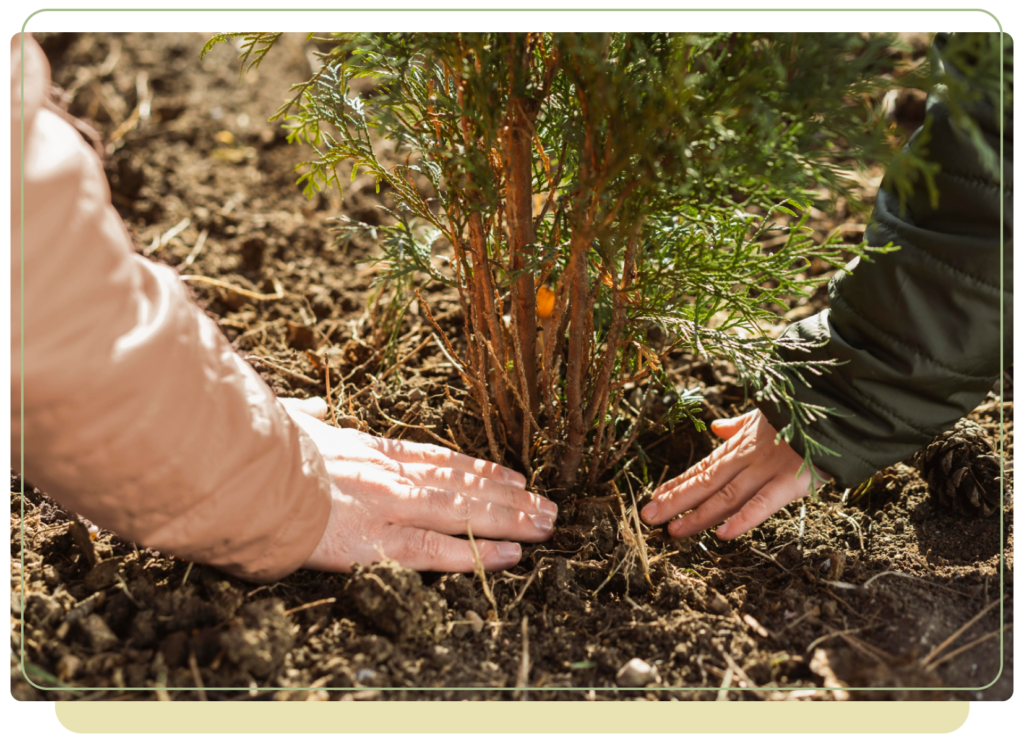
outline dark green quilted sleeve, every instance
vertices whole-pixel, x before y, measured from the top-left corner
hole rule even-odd
[[[797,384],[798,400],[834,409],[838,414],[811,424],[807,434],[838,455],[817,457],[813,463],[845,486],[856,486],[876,471],[906,458],[979,404],[1012,357],[1012,113],[1004,114],[1001,141],[996,105],[978,102],[970,110],[988,142],[997,153],[1002,145],[1002,176],[985,168],[975,146],[951,121],[950,108],[938,92],[929,97],[930,135],[927,158],[937,164],[938,207],[932,207],[926,185],[915,186],[904,208],[884,179],[866,235],[870,244],[880,246],[892,241],[900,249],[857,264],[851,274],[838,274],[829,285],[830,309],[790,326],[786,334],[825,344],[807,353],[778,349],[785,360],[834,359],[843,363],[826,374],[807,377],[809,385]],[[760,401],[758,406],[776,429],[789,424],[789,415],[771,402]],[[791,446],[803,456],[805,443],[796,436]]]

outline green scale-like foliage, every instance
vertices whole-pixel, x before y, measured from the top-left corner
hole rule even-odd
[[[340,34],[318,38],[322,66],[278,113],[295,140],[316,152],[302,167],[300,181],[309,195],[332,185],[344,192],[338,166],[351,161],[353,177],[370,174],[386,197],[395,224],[375,228],[388,266],[383,277],[401,294],[425,276],[458,288],[466,314],[467,339],[458,361],[484,412],[494,459],[518,458],[529,469],[553,469],[562,484],[579,484],[577,469],[589,464],[590,483],[622,462],[644,419],[623,406],[626,385],[673,391],[664,374],[665,354],[674,349],[731,360],[751,394],[787,406],[794,418],[781,437],[802,436],[809,462],[828,449],[803,432],[808,423],[826,417],[822,409],[793,400],[793,383],[804,371],[828,370],[830,363],[781,363],[766,329],[777,316],[767,307],[807,295],[824,281],[807,270],[814,258],[840,269],[853,256],[869,258],[882,248],[844,244],[836,235],[820,241],[806,223],[814,192],[848,193],[858,166],[890,159],[902,142],[873,103],[894,84],[893,37],[855,34]],[[509,124],[529,135],[530,242],[514,248],[509,177],[514,164]],[[524,309],[516,310],[519,282],[552,288],[558,297],[544,338],[557,340],[551,350],[524,344]],[[896,183],[905,187],[934,173],[920,160],[927,134],[902,154]],[[223,34],[210,42],[241,36],[244,66],[261,62],[276,34]],[[695,417],[700,398],[681,392],[668,421]],[[512,319],[500,339],[486,326],[487,308]],[[473,216],[482,227],[487,263],[474,256]],[[381,139],[394,140],[393,164],[382,162],[374,145]],[[362,98],[349,87],[356,78],[374,79],[373,91]],[[903,80],[922,86],[928,79],[927,66]],[[343,236],[367,226],[346,221]]]

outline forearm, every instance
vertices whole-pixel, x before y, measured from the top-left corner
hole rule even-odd
[[[215,325],[193,304],[174,271],[133,255],[128,234],[113,208],[99,161],[72,128],[46,110],[30,114],[26,124],[24,210],[24,351],[13,343],[15,360],[23,356],[24,422],[18,426],[25,440],[25,477],[72,509],[127,538],[255,580],[275,579],[297,568],[312,552],[325,529],[330,506],[329,486],[322,458],[309,437],[291,420],[260,377],[234,353]],[[23,233],[16,219],[11,228],[15,249]],[[11,189],[20,184],[16,159]]]

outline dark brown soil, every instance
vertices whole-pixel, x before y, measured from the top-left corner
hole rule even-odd
[[[999,629],[1012,621],[1012,495],[1007,490],[1002,515],[970,520],[938,506],[915,469],[900,463],[881,473],[865,496],[844,502],[840,490],[826,489],[820,502],[795,503],[748,536],[723,544],[710,533],[680,544],[658,530],[645,538],[652,573],[645,579],[617,496],[564,497],[555,536],[549,543],[527,547],[519,567],[488,577],[496,604],[490,604],[477,577],[457,574],[420,574],[383,564],[345,576],[301,571],[272,586],[257,587],[87,528],[53,502],[12,475],[12,688],[21,699],[532,699],[833,699],[1008,699],[1012,693],[1012,628],[1005,632],[1001,673]],[[267,118],[309,68],[301,37],[287,37],[259,71],[239,81],[232,48],[220,45],[201,63],[202,35],[71,35],[42,37],[58,85],[75,91],[69,111],[93,123],[99,134],[114,198],[140,250],[180,270],[281,299],[259,300],[205,282],[191,281],[196,299],[281,396],[324,395],[324,365],[348,425],[395,437],[435,442],[434,426],[451,426],[444,438],[470,452],[483,450],[479,421],[456,405],[464,387],[413,313],[404,318],[396,351],[385,349],[386,298],[375,298],[371,242],[335,247],[328,218],[343,213],[372,225],[381,221],[372,182],[359,178],[345,190],[305,200],[290,169],[304,157]],[[727,364],[687,363],[680,358],[677,380],[706,391],[705,420],[746,409]],[[676,472],[710,452],[717,439],[682,429],[646,440],[652,473]],[[426,294],[441,324],[456,336],[461,315],[456,297],[435,290]],[[1012,486],[1012,378],[1004,377],[1007,486]],[[999,401],[995,394],[971,416],[993,436],[999,435]],[[793,318],[822,305],[822,294],[793,306]],[[841,222],[824,213],[812,223],[823,233]],[[132,111],[150,95],[149,115],[132,124]],[[862,232],[863,218],[844,222],[852,238]],[[813,689],[838,685],[869,689],[843,693]],[[616,675],[634,657],[647,662],[622,675]],[[999,605],[968,624],[1004,594],[1003,618]],[[526,684],[544,690],[501,690]],[[935,651],[966,625],[954,642]]]

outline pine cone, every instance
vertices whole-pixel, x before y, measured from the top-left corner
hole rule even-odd
[[[931,493],[942,506],[954,509],[965,515],[976,516],[988,516],[1001,506],[1000,479],[1000,462],[994,446],[983,427],[971,420],[961,419],[953,428],[940,435],[913,457],[913,461],[927,481]]]

